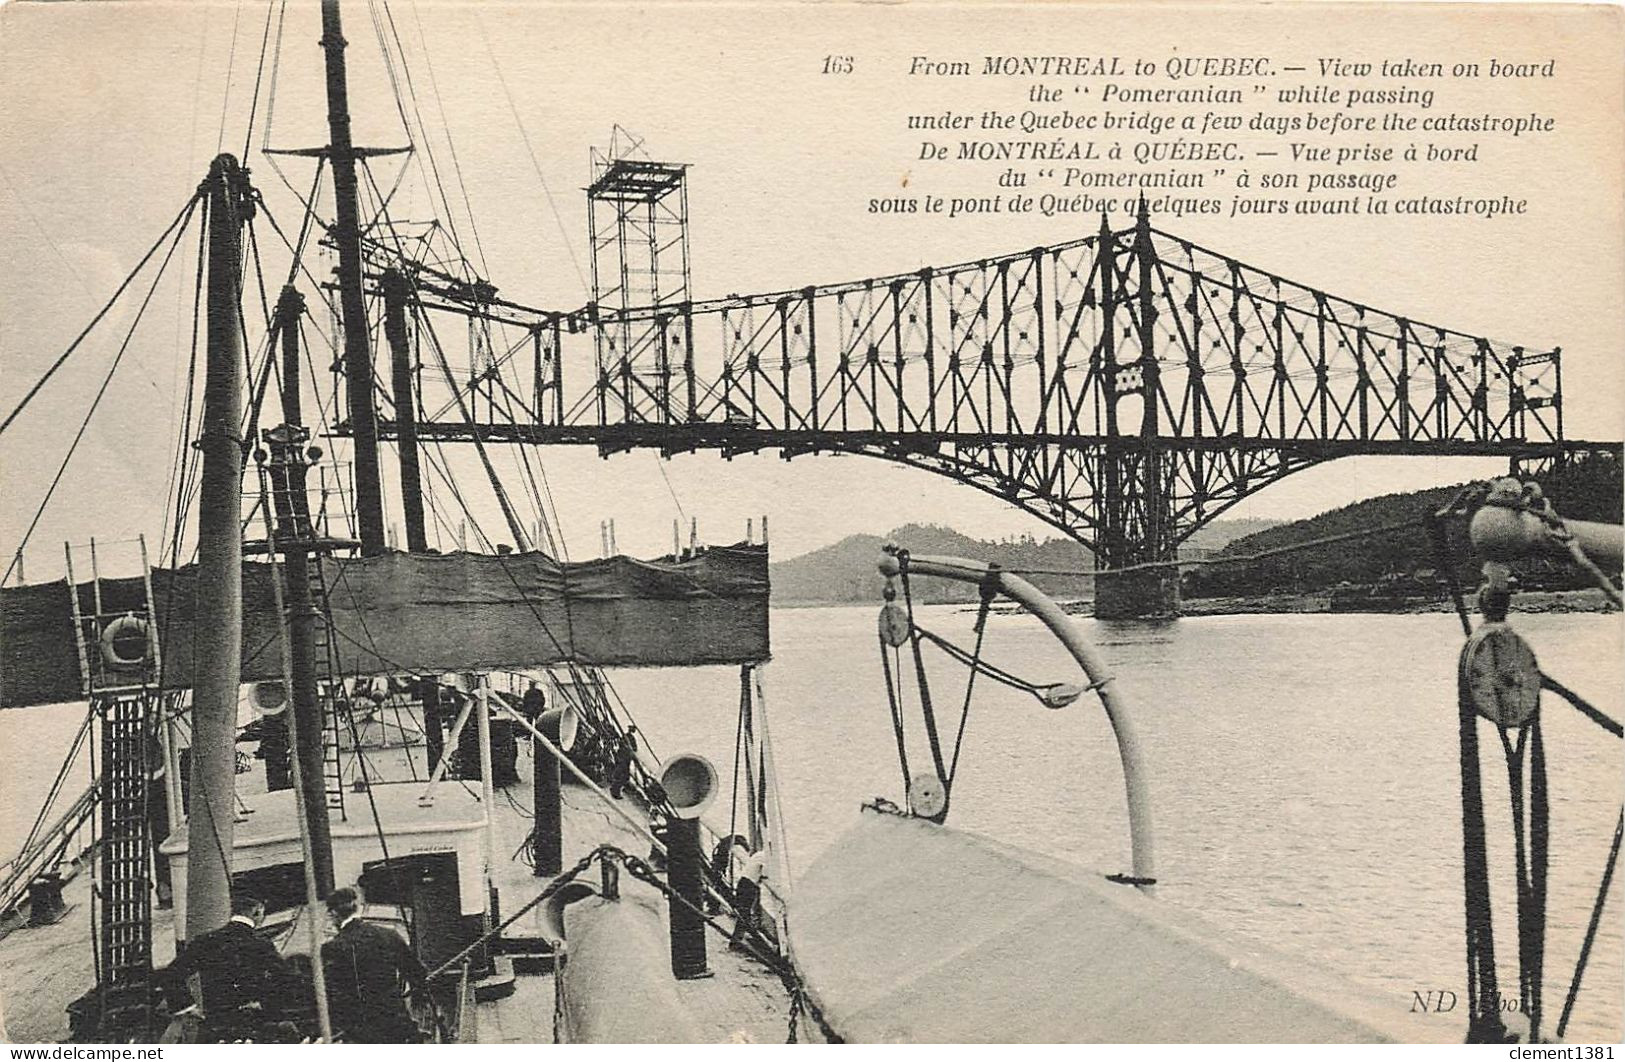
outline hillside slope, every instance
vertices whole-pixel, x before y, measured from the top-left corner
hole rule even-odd
[[[1363,531],[1375,531],[1371,536],[1311,546],[1252,562],[1215,565],[1186,571],[1182,584],[1186,598],[1327,591],[1345,583],[1355,586],[1392,585],[1422,593],[1443,594],[1441,563],[1421,518],[1451,503],[1461,485],[1379,496],[1335,509],[1311,518],[1273,527],[1231,542],[1217,556],[1241,557]],[[1547,480],[1542,485],[1566,516],[1617,523],[1621,520],[1622,496],[1617,467],[1600,462],[1571,467],[1560,481]],[[1589,585],[1585,575],[1566,563],[1539,559],[1519,562],[1513,566],[1526,588],[1564,589]],[[1472,588],[1479,582],[1479,561],[1470,554],[1458,529],[1450,541],[1449,561],[1461,586]],[[1409,523],[1404,529],[1376,532],[1379,528]]]
[[[1082,572],[1092,569],[1092,556],[1086,548],[1070,540],[1057,538],[1039,542],[1029,537],[1001,542],[977,540],[948,528],[910,523],[885,536],[854,535],[807,554],[770,565],[774,604],[843,603],[879,602],[884,581],[876,569],[882,546],[888,540],[919,554],[950,555],[997,563],[1011,569],[1040,568]],[[931,579],[914,583],[915,600],[926,602],[967,602],[976,600],[977,592],[972,586]],[[1071,599],[1089,596],[1091,579],[1041,575],[1032,577],[1035,584],[1058,598]]]

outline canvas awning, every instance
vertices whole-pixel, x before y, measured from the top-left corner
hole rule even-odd
[[[769,657],[767,549],[760,546],[714,547],[688,559],[644,562],[623,557],[564,564],[539,553],[419,555],[399,553],[323,561],[341,661],[347,674],[448,671],[535,667],[570,662],[606,666],[689,666],[759,662]],[[0,708],[81,700],[83,693],[67,583],[61,581],[0,590]],[[152,571],[166,687],[191,686],[196,566]],[[281,658],[270,564],[244,563],[243,682],[281,679]],[[144,596],[140,577],[101,580],[104,614],[141,606]],[[88,616],[94,609],[90,584],[79,585],[81,609]]]

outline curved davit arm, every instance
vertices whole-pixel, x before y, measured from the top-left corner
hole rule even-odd
[[[1025,579],[978,561],[963,558],[909,554],[906,561],[908,572],[980,585],[992,578],[999,592],[1024,606],[1044,623],[1080,665],[1101,700],[1114,733],[1122,764],[1130,824],[1133,883],[1147,891],[1155,882],[1154,840],[1148,777],[1130,707],[1100,653],[1068,615],[1055,602]],[[880,571],[889,577],[901,573],[905,561],[889,552],[880,561]]]

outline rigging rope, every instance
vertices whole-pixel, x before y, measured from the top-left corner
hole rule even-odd
[[[996,576],[991,569],[989,575],[979,587],[980,603],[974,627],[976,638],[967,681],[959,726],[956,736],[945,785],[946,792],[950,799],[971,704],[975,681],[981,670],[979,666],[991,603],[997,592]]]
[[[160,538],[160,566],[166,547],[172,564],[178,564],[181,538],[192,480],[192,420],[199,349],[199,340],[208,226],[208,201],[203,201],[194,279],[192,327],[185,396],[179,436],[176,441],[176,457],[166,489],[165,509]],[[171,540],[169,523],[171,498],[174,504],[174,534]],[[167,618],[159,638],[167,639],[168,623]],[[166,600],[165,617],[171,615],[170,601]],[[167,596],[172,599],[174,591],[172,586]],[[201,434],[201,412],[197,431]]]
[[[265,61],[270,38],[270,29],[276,10],[274,3],[268,3],[259,59],[256,68],[256,75],[242,151],[240,158],[243,164],[247,164],[252,142],[252,132],[257,113],[260,91],[265,68]]]
[[[1497,728],[1507,763],[1514,837],[1520,990],[1520,1008],[1530,1021],[1529,1042],[1539,1042],[1544,958],[1549,831],[1549,806],[1539,712],[1526,725],[1518,728],[1516,742],[1509,740],[1507,727]],[[1524,757],[1526,745],[1529,753],[1529,786],[1527,815],[1525,802]]]
[[[224,90],[222,96],[220,124],[215,151],[217,155],[222,152],[223,148],[228,106],[231,93],[231,85],[235,62],[235,55],[243,0],[238,0],[234,10],[232,33],[229,47]]]
[[[893,727],[897,746],[903,782],[906,788],[911,777],[908,764],[903,714],[899,693],[899,683],[894,677],[894,665],[893,658],[899,654],[899,648],[887,644],[882,638],[880,644],[881,657]],[[900,664],[897,669],[900,673]]]
[[[1617,738],[1625,737],[1625,730],[1620,723],[1614,720],[1573,691],[1543,672],[1540,677],[1543,688],[1549,689],[1561,696],[1580,712]]]
[[[1539,702],[1525,722],[1514,726],[1496,726],[1506,759],[1513,828],[1519,965],[1519,1010],[1528,1017],[1527,1042],[1539,1042],[1543,1007],[1550,831],[1550,808]],[[1463,648],[1458,665],[1458,700],[1463,836],[1463,869],[1469,1009],[1468,1042],[1509,1042],[1519,1038],[1507,1029],[1498,1012],[1503,1009],[1497,989],[1477,731],[1479,712],[1472,695],[1468,663],[1475,644],[1471,639]],[[1482,487],[1464,489],[1450,506],[1430,515],[1427,521],[1437,566],[1444,575],[1463,633],[1472,639],[1472,625],[1451,559],[1445,516],[1466,516],[1475,501],[1484,502]],[[1616,863],[1620,841],[1618,823],[1555,1035],[1560,1039],[1566,1031],[1590,955]],[[1486,582],[1478,599],[1486,627],[1505,623],[1511,594],[1486,567]],[[1578,710],[1618,738],[1620,726],[1557,681],[1540,672],[1541,687],[1558,692]],[[1545,516],[1561,534],[1561,521],[1548,512]]]
[[[19,542],[18,547],[0,580],[0,584],[9,578],[31,536],[36,529],[55,490],[61,481],[130,344],[131,340],[184,233],[186,227],[182,223],[157,272],[126,333],[104,378],[39,506]],[[195,196],[180,217],[189,220],[200,198]],[[30,396],[38,390],[38,383]]]
[[[1625,813],[1617,820],[1610,850],[1599,885],[1598,892],[1562,1012],[1556,1027],[1556,1038],[1562,1041],[1576,1001],[1594,941],[1596,937],[1621,846],[1622,829],[1625,829]]]
[[[1375,527],[1330,535],[1238,556],[1221,556],[1148,562],[1108,570],[1113,576],[1145,571],[1165,570],[1172,568],[1203,567],[1227,564],[1244,564],[1317,547],[1413,529],[1425,522],[1425,518],[1414,518]],[[1020,575],[1053,575],[1080,578],[1093,577],[1101,572],[1090,570],[1060,569],[1033,567],[1010,567],[1003,570]]]
[[[18,404],[0,425],[0,434],[4,433],[39,392],[75,351],[86,337],[106,315],[131,283],[179,225],[183,227],[198,203],[203,197],[199,194],[194,194],[125,278],[102,308],[30,389]],[[159,275],[164,271],[160,266]]]
[[[476,450],[517,547],[522,547],[526,540],[526,536],[492,464],[471,411],[459,395],[458,405],[463,418],[470,426]],[[451,368],[431,322],[418,312],[414,303],[414,316],[420,318],[427,329],[430,340],[448,385],[455,386]]]
[[[947,783],[947,774],[936,724],[926,671],[920,646],[921,640],[914,617],[914,611],[906,552],[899,552],[898,556],[901,564],[901,579],[910,631],[908,640],[911,646],[917,679],[923,719],[937,777]]]
[[[1467,675],[1468,653],[1465,645],[1458,661],[1458,731],[1463,840],[1463,883],[1467,992],[1469,1005],[1467,1043],[1503,1043],[1511,1039],[1499,1013],[1499,996],[1495,958],[1476,712],[1471,702]],[[1444,572],[1464,635],[1472,635],[1471,621],[1449,557],[1445,523],[1434,513],[1427,522],[1439,572]]]
[[[483,21],[476,11],[474,19],[480,31],[493,72],[495,72],[535,173],[538,179],[560,235],[560,242],[565,248],[584,292],[590,296],[591,289],[563,222],[557,205],[538,161],[528,133],[520,116],[502,70],[496,59]]]

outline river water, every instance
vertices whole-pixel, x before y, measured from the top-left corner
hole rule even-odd
[[[1160,624],[1080,621],[1101,648],[1134,708],[1151,778],[1161,898],[1195,910],[1225,933],[1319,963],[1411,1007],[1413,990],[1451,989],[1464,998],[1459,761],[1454,666],[1462,639],[1453,614],[1238,616],[1195,618]],[[775,609],[766,691],[794,872],[850,826],[861,803],[877,795],[904,802],[875,632],[876,608]],[[1098,701],[1091,694],[1059,712],[983,678],[976,685],[949,822],[1110,872],[1129,870],[1127,815],[1116,745]],[[1559,1014],[1604,865],[1624,787],[1620,742],[1549,695],[1543,722],[1553,811],[1545,1029]],[[736,677],[727,673],[618,674],[616,682],[661,755],[687,748],[710,756],[726,777],[731,764]],[[1619,718],[1621,617],[1575,614],[1516,617],[1549,673]],[[1568,1037],[1618,1040],[1622,1014],[1622,876],[1618,873]],[[1483,750],[1494,894],[1503,991],[1517,992],[1510,812],[1499,742],[1486,735]],[[995,615],[989,619],[984,658],[1029,680],[1077,681],[1078,671],[1047,631],[1028,615]],[[949,742],[963,702],[965,672],[937,655],[929,672],[933,701]],[[923,609],[920,624],[970,648],[973,615],[959,606]],[[918,726],[909,733],[912,768],[930,761]],[[909,711],[919,715],[910,680]]]
[[[1462,640],[1453,615],[1212,616],[1159,624],[1080,621],[1105,654],[1135,712],[1151,780],[1161,897],[1198,912],[1223,933],[1311,961],[1411,1007],[1414,993],[1447,989],[1464,996],[1459,773],[1453,665]],[[904,801],[870,607],[775,609],[766,691],[793,869],[805,866],[852,824],[861,803],[878,795]],[[1092,694],[1058,712],[983,678],[977,684],[955,788],[951,823],[1110,872],[1128,870],[1128,833],[1121,772],[1110,727]],[[1552,807],[1545,1028],[1549,1031],[1562,1007],[1625,789],[1620,742],[1548,694],[1544,722]],[[616,672],[614,680],[656,753],[697,750],[729,774],[738,701],[736,672],[713,670]],[[1548,672],[1613,715],[1621,716],[1621,617],[1574,614],[1515,617]],[[26,830],[83,710],[64,707],[0,713],[0,763],[6,796],[0,836],[8,853]],[[1568,1039],[1619,1040],[1625,979],[1622,874],[1617,874]],[[1487,736],[1482,747],[1502,990],[1516,992],[1510,817],[1500,747]],[[1033,681],[1077,681],[1079,674],[1059,646],[1031,616],[990,616],[984,657]],[[933,700],[950,738],[964,694],[964,671],[934,655],[930,669]],[[921,624],[969,647],[973,615],[957,605],[922,609]],[[910,680],[911,764],[929,762]],[[1437,1019],[1462,1027],[1461,1010]]]

